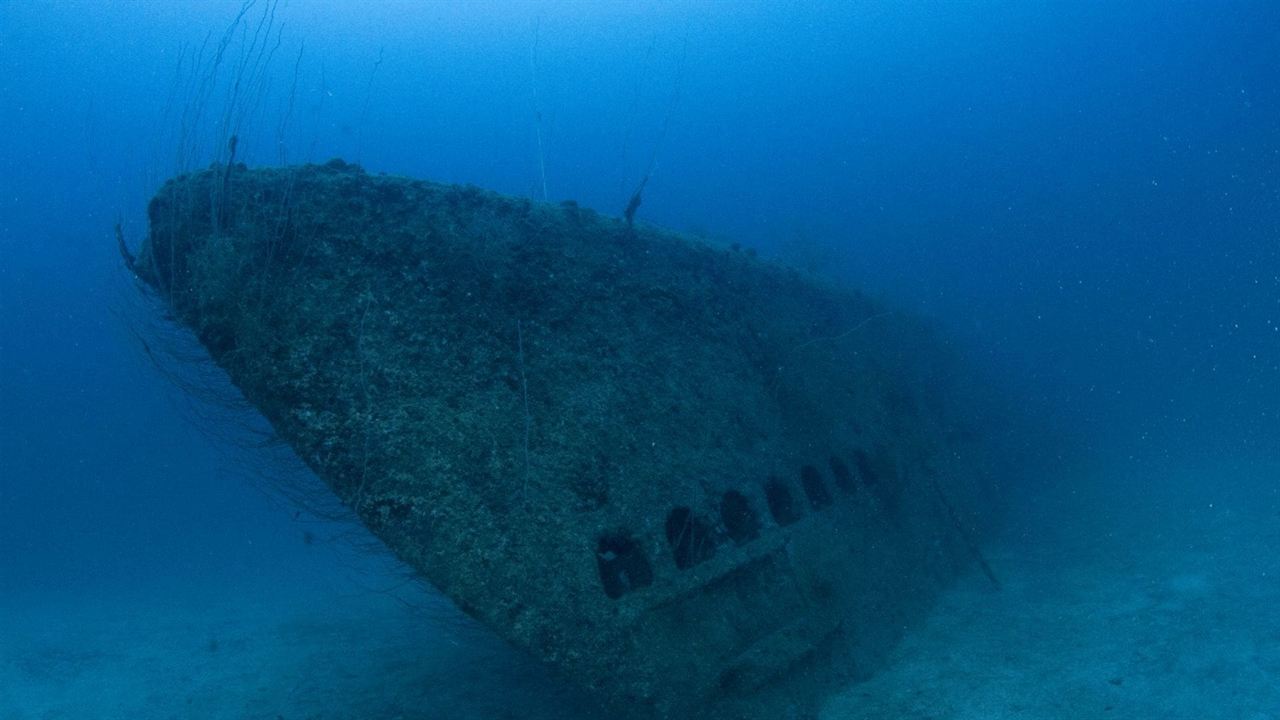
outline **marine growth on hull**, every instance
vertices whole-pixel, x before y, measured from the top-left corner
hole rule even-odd
[[[991,521],[994,496],[985,453],[965,426],[953,377],[958,363],[917,321],[847,289],[832,287],[749,254],[606,217],[569,203],[554,206],[465,187],[368,174],[338,160],[325,165],[259,169],[220,166],[170,180],[150,203],[150,234],[131,267],[293,449],[386,545],[467,611],[626,717],[781,717],[811,710],[830,686],[875,674],[904,627],[922,616],[939,590],[973,562],[973,541]]]

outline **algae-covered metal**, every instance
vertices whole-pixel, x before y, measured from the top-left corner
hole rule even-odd
[[[167,182],[150,205],[150,236],[133,267],[299,455],[388,547],[471,614],[629,717],[774,717],[808,710],[830,683],[873,674],[905,625],[971,560],[960,530],[991,500],[981,455],[957,420],[949,357],[919,324],[854,292],[829,287],[745,253],[627,224],[575,206],[541,204],[471,188],[371,175],[337,160],[324,166],[212,169]]]

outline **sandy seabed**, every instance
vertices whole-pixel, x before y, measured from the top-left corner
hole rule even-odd
[[[1223,720],[1277,720],[1280,712],[1280,468],[1256,469],[1238,484],[1207,467],[1170,472],[1142,471],[1131,477],[1105,478],[1049,493],[990,547],[991,561],[1002,578],[1003,590],[995,591],[982,575],[971,574],[944,596],[931,617],[898,647],[889,670],[830,699],[822,720],[897,718],[916,720],[1062,719]]]
[[[1280,720],[1280,508],[1276,496],[1279,475],[1254,478],[1243,492],[1212,485],[1196,474],[1142,493],[1134,477],[1111,485],[1126,491],[1068,489],[1042,499],[989,545],[989,556],[1004,585],[999,591],[973,572],[945,594],[928,620],[908,633],[888,670],[829,699],[822,720],[901,718],[917,720],[1078,719]],[[0,720],[234,718],[271,720],[593,718],[582,699],[423,589],[408,586],[381,593],[394,579],[352,581],[343,570],[244,586],[227,583],[140,586],[116,593],[7,594],[0,599]]]
[[[386,562],[352,561],[351,552],[316,548],[316,567],[286,569],[275,583],[144,585],[125,592],[0,598],[0,720],[153,720],[182,718],[200,720],[420,720],[590,717],[586,703],[571,690],[424,587],[386,573]]]

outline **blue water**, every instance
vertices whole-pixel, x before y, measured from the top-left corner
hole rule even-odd
[[[153,367],[136,336],[137,295],[119,260],[111,227],[119,220],[133,245],[145,234],[145,203],[166,176],[225,157],[222,110],[234,106],[239,159],[252,165],[346,158],[378,171],[462,183],[619,214],[647,174],[640,221],[739,243],[937,319],[1042,434],[1024,440],[1041,468],[1008,492],[1024,504],[1020,538],[1077,537],[1141,509],[1143,533],[1127,550],[1186,531],[1187,512],[1230,507],[1190,540],[1160,549],[1159,567],[1194,569],[1168,580],[1176,597],[1196,597],[1205,566],[1237,562],[1231,593],[1204,591],[1224,624],[1260,647],[1250,675],[1235,684],[1174,667],[1161,674],[1171,687],[1201,688],[1200,697],[1236,698],[1220,717],[1280,717],[1271,688],[1280,686],[1275,589],[1280,467],[1280,6],[1273,2],[677,3],[341,3],[252,4],[236,25],[240,2],[95,4],[0,3],[0,614],[0,718],[130,716],[150,705],[191,717],[357,716],[305,705],[297,684],[334,660],[278,659],[260,630],[309,621],[417,667],[446,667],[383,689],[357,666],[344,674],[357,689],[334,697],[382,698],[373,717],[487,717],[576,701],[446,608],[400,615],[383,591],[394,586],[419,605],[438,602],[427,590],[409,586],[347,526],[319,521],[261,481],[263,458],[203,427],[189,400]],[[225,691],[226,668],[196,664],[174,677],[159,671],[193,647],[216,659],[238,651],[263,663],[241,692]],[[342,623],[373,614],[382,634],[349,638]],[[228,100],[239,61],[264,79]],[[117,644],[149,631],[148,664]],[[435,639],[428,650],[394,642],[408,629]],[[1152,700],[1168,688],[1129,683],[1133,702]],[[1060,503],[1063,486],[1077,483],[1087,501]],[[521,686],[503,706],[484,687]],[[135,665],[106,662],[103,637]],[[222,66],[211,61],[227,28],[233,27]],[[98,636],[91,653],[57,644]],[[1015,568],[1024,561],[1011,546],[994,552]],[[959,701],[935,717],[972,717]],[[135,617],[160,618],[131,629],[117,624]],[[1211,562],[1191,553],[1220,546]],[[1048,709],[1035,717],[1077,717]]]

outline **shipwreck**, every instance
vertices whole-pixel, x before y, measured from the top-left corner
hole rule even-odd
[[[469,187],[374,175],[338,160],[322,165],[254,169],[226,164],[173,178],[150,201],[148,238],[128,264],[171,318],[194,334],[213,360],[296,453],[389,549],[472,615],[625,718],[778,718],[812,713],[826,689],[875,674],[902,633],[959,573],[980,569],[977,543],[994,521],[999,500],[991,456],[963,403],[972,392],[953,353],[922,322],[870,299],[744,252],[602,215],[571,203],[545,204]]]

